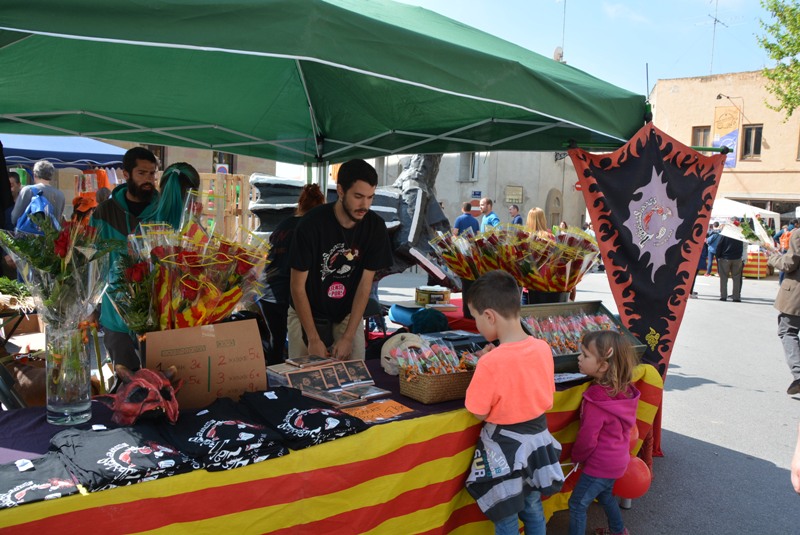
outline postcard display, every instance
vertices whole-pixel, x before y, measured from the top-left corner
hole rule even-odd
[[[390,391],[376,387],[364,361],[358,360],[339,361],[323,357],[311,355],[287,359],[286,363],[273,365],[267,368],[269,386],[290,386],[302,391],[303,395],[329,404],[339,408],[365,404],[371,400],[391,395]]]

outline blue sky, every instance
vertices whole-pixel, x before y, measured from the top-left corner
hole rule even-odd
[[[604,80],[639,94],[648,94],[657,80],[758,70],[771,64],[766,54],[757,44],[756,35],[764,34],[758,21],[767,17],[758,0],[565,0],[552,0],[398,0],[431,10],[509,41],[547,57],[552,57],[556,47],[563,45],[564,59],[567,63]],[[277,175],[300,178],[303,174],[299,168],[279,163]],[[721,22],[714,27],[714,16]]]
[[[402,0],[406,4],[418,5],[492,34],[550,58],[556,48],[563,45],[565,62],[609,82],[640,94],[647,94],[657,80],[756,70],[771,64],[756,42],[756,35],[763,34],[758,21],[767,17],[758,0],[566,0],[566,18],[564,0]],[[712,41],[715,14],[720,23],[716,25],[712,58]],[[646,80],[649,68],[649,88]]]

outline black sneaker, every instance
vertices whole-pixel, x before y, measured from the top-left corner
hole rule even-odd
[[[787,390],[787,394],[789,395],[793,395],[800,394],[800,379],[797,379],[792,382]]]

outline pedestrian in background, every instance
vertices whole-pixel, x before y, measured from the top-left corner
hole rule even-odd
[[[494,227],[500,224],[499,218],[493,211],[493,201],[488,198],[481,198],[479,205],[483,217],[480,223],[480,231],[485,232],[488,227]]]
[[[772,251],[768,259],[768,264],[784,272],[785,276],[783,282],[779,287],[774,306],[779,311],[778,318],[778,335],[783,346],[786,361],[794,378],[787,390],[787,394],[794,395],[800,393],[800,339],[798,335],[800,331],[800,232],[793,232],[786,253],[782,254],[777,251]]]
[[[511,218],[511,224],[519,225],[523,225],[523,219],[519,212],[519,206],[515,204],[511,204],[509,207],[509,214]]]
[[[741,302],[741,296],[742,278],[744,263],[743,257],[746,253],[746,249],[743,242],[721,234],[717,245],[716,253],[718,272],[720,279],[720,301],[726,301],[728,296],[727,285],[729,277],[733,281],[732,294],[732,302]],[[734,224],[738,223],[738,219],[734,218]]]
[[[462,214],[455,219],[453,226],[453,231],[454,235],[459,235],[468,229],[472,229],[473,234],[477,234],[480,226],[478,220],[471,214],[472,206],[468,201],[462,204]]]

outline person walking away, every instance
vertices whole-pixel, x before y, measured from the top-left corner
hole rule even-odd
[[[615,481],[624,475],[630,460],[630,438],[633,427],[636,423],[636,414],[640,393],[632,383],[632,374],[637,362],[633,347],[623,335],[615,331],[604,330],[589,332],[583,337],[578,361],[579,371],[593,379],[591,386],[584,392],[581,405],[580,426],[571,454],[572,461],[582,466],[583,470],[569,500],[569,535],[584,535],[586,527],[586,514],[589,506],[596,498],[604,510],[608,521],[608,528],[597,528],[596,534],[627,534],[618,503],[612,492]]]
[[[717,244],[717,253],[716,251],[718,272],[720,279],[720,301],[726,301],[728,296],[727,287],[728,279],[731,278],[733,282],[732,293],[732,300],[739,303],[741,299],[742,273],[744,264],[742,259],[745,250],[743,242],[721,234]]]
[[[784,281],[779,287],[774,306],[779,312],[777,319],[778,327],[778,335],[782,344],[786,361],[792,375],[793,380],[787,390],[787,394],[792,395],[800,394],[800,246],[800,232],[792,232],[787,251],[783,254],[773,250],[768,258],[768,264],[785,273]]]
[[[298,204],[293,216],[281,221],[271,234],[269,240],[271,246],[268,258],[269,262],[266,274],[266,282],[264,292],[257,302],[261,311],[270,334],[270,345],[266,358],[268,366],[284,362],[284,349],[287,339],[287,319],[290,297],[290,277],[289,252],[295,229],[301,218],[306,213],[325,202],[325,198],[317,184],[310,184],[303,187],[298,199]]]
[[[41,160],[36,162],[33,169],[34,184],[22,187],[16,199],[14,207],[11,214],[11,220],[15,226],[20,218],[27,208],[36,192],[40,192],[49,203],[53,210],[52,214],[57,222],[61,223],[65,205],[65,196],[58,188],[52,185],[52,181],[55,176],[55,168],[52,163],[46,160]]]
[[[480,232],[485,232],[490,227],[494,227],[500,224],[499,218],[493,211],[493,201],[488,198],[482,198],[479,204],[481,213],[483,214],[480,224]]]
[[[544,535],[546,526],[541,500],[541,494],[550,495],[560,490],[564,478],[559,461],[561,446],[548,431],[545,412],[553,406],[554,384],[554,366],[551,350],[547,343],[529,336],[523,331],[520,321],[519,289],[513,277],[504,271],[496,270],[485,274],[473,283],[465,298],[481,335],[488,340],[499,340],[501,344],[480,357],[474,374],[466,393],[465,408],[484,422],[466,483],[467,490],[484,513],[495,524],[495,535],[519,534],[519,520],[523,522],[525,535]]]
[[[719,222],[714,222],[712,228],[709,229],[706,240],[707,250],[706,263],[705,276],[711,276],[711,273],[713,264],[713,260],[716,254],[717,245],[720,238],[720,230]]]
[[[511,223],[517,225],[523,225],[523,219],[519,212],[519,207],[515,204],[511,204],[509,207],[509,214],[511,218]]]
[[[468,229],[472,229],[473,234],[477,234],[480,227],[478,220],[471,214],[472,206],[468,201],[462,204],[462,214],[457,217],[453,225],[453,231],[454,235],[458,235],[464,232]]]
[[[365,359],[365,339],[362,320],[376,271],[389,268],[392,263],[391,250],[385,222],[370,207],[373,201],[377,184],[377,174],[374,168],[364,160],[356,159],[343,163],[337,174],[337,201],[316,207],[302,217],[295,230],[290,253],[290,289],[291,301],[288,316],[289,356],[294,357],[308,354],[323,356],[328,354],[335,359]]]

